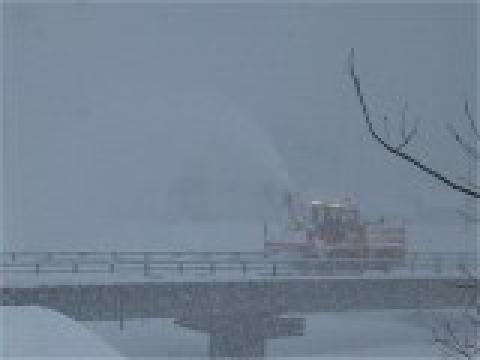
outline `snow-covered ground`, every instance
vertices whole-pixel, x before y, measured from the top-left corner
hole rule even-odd
[[[416,320],[417,313],[406,310],[390,310],[386,311],[327,313],[316,314],[307,316],[305,336],[299,337],[285,338],[272,340],[267,343],[267,353],[273,357],[278,356],[309,356],[309,354],[324,358],[372,358],[376,359],[405,357],[409,359],[416,358],[436,358],[437,353],[431,342],[431,332],[426,324]],[[422,316],[429,316],[424,312]]]
[[[190,330],[174,325],[173,319],[135,319],[126,321],[121,330],[118,322],[92,322],[78,323],[54,311],[37,307],[0,307],[0,337],[1,355],[6,359],[56,359],[119,359],[126,358],[145,359],[153,357],[165,359],[197,359],[208,358],[208,334]],[[309,314],[288,314],[288,316],[306,317],[306,328],[303,336],[287,337],[265,341],[266,359],[299,359],[307,357],[311,359],[363,359],[367,358],[384,359],[404,358],[413,359],[438,359],[439,352],[433,345],[430,325],[433,311],[390,310],[386,311],[370,311]]]
[[[388,311],[325,313],[306,316],[306,328],[303,336],[266,340],[266,358],[273,359],[350,359],[365,359],[369,358],[382,359],[406,358],[411,359],[439,359],[437,349],[432,345],[430,328],[420,318],[430,316],[426,313],[421,314],[411,311],[398,311]],[[154,356],[162,358],[181,357],[201,358],[208,356],[208,334],[176,327],[171,319],[144,319],[128,321],[122,331],[115,322],[88,323],[87,326],[108,342],[129,356],[145,358]],[[296,317],[302,314],[291,314]]]
[[[83,325],[59,313],[48,309],[37,307],[9,307],[1,306],[0,311],[0,339],[1,357],[8,359],[24,359],[29,358],[42,359],[83,359],[87,357],[91,359],[123,359],[120,353],[96,335]]]

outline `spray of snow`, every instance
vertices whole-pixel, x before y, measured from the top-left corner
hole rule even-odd
[[[95,250],[106,249],[129,250],[140,249],[163,250],[168,237],[157,227],[197,223],[224,224],[237,224],[241,222],[258,222],[252,226],[261,238],[263,218],[276,218],[284,191],[293,187],[288,172],[271,139],[256,120],[225,94],[203,88],[199,90],[172,89],[162,94],[136,94],[135,106],[124,106],[122,102],[134,100],[120,99],[99,106],[86,118],[62,128],[55,141],[46,143],[44,157],[51,164],[47,171],[38,175],[30,186],[32,202],[25,210],[24,244],[15,249],[86,249]],[[258,242],[245,232],[239,236],[245,244],[219,236],[208,235],[212,244],[224,243],[231,249],[250,247]],[[181,246],[185,250],[196,246],[192,241]],[[208,240],[202,246],[209,249]]]

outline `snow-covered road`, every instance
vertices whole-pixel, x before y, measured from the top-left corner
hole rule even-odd
[[[0,345],[2,357],[8,359],[24,359],[29,358],[42,359],[83,359],[87,357],[91,359],[125,359],[120,353],[83,325],[61,314],[51,310],[34,306],[10,307],[3,305],[0,309],[0,321],[2,325],[0,329]]]

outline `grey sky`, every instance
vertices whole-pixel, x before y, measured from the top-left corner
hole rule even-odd
[[[410,150],[453,176],[464,174],[467,163],[443,127],[446,122],[461,120],[463,99],[476,100],[477,60],[477,5],[302,4],[224,5],[95,4],[79,3],[75,5],[7,5],[4,12],[5,146],[7,248],[69,247],[68,236],[78,248],[95,246],[107,228],[130,222],[131,233],[145,231],[146,224],[198,220],[249,220],[272,216],[270,206],[281,189],[290,187],[323,199],[351,196],[368,216],[395,215],[407,218],[415,229],[411,240],[422,244],[419,248],[452,249],[462,248],[461,225],[454,212],[465,200],[390,156],[369,139],[346,69],[348,49],[355,46],[358,70],[376,113],[400,114],[403,100],[408,99],[412,115],[421,118],[420,132]],[[392,117],[392,137],[398,135],[396,117]],[[110,246],[127,241],[120,232]],[[249,247],[233,241],[226,248]],[[155,240],[155,248],[162,250],[162,240]],[[155,226],[149,238],[155,239]]]

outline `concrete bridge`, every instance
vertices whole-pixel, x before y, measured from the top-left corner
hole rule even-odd
[[[205,270],[214,278],[204,281],[188,281],[188,277],[180,281],[152,281],[148,276],[156,268],[149,268],[147,273],[143,273],[145,262],[139,263],[143,281],[107,283],[88,283],[72,285],[61,283],[30,286],[3,286],[0,296],[1,304],[13,306],[36,305],[56,310],[78,321],[116,321],[122,329],[130,319],[147,318],[172,318],[178,326],[210,334],[210,357],[264,356],[265,340],[285,336],[301,336],[305,328],[305,320],[302,315],[319,312],[380,309],[435,309],[446,307],[464,306],[472,301],[472,294],[457,288],[469,281],[460,271],[441,275],[436,268],[430,276],[416,276],[409,268],[406,275],[395,277],[395,270],[381,270],[377,276],[372,276],[374,264],[368,264],[361,268],[336,264],[338,271],[334,276],[326,263],[296,262],[293,268],[297,276],[282,276],[284,263],[264,261],[265,267],[257,271],[270,271],[268,278],[245,276],[261,265],[244,256],[229,264],[242,265],[236,270],[245,278],[241,281],[217,280],[209,265]],[[50,276],[35,266],[26,274],[35,279]],[[180,273],[178,258],[171,272]],[[194,260],[184,260],[182,272]],[[79,276],[86,262],[72,273]],[[42,263],[43,271],[48,270],[48,264]],[[247,261],[247,270],[245,275],[243,265]],[[218,267],[221,262],[218,258],[215,263]],[[280,267],[273,271],[274,264]],[[159,265],[152,262],[149,266]],[[290,268],[294,265],[288,262]]]

